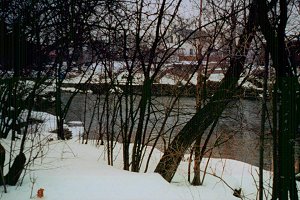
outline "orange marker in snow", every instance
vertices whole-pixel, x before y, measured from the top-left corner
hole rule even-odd
[[[39,198],[43,198],[44,196],[43,191],[44,193],[44,189],[42,188],[40,188],[37,192],[37,197]]]

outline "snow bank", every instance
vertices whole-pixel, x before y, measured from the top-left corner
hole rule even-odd
[[[90,140],[90,144],[84,145],[77,139],[80,137],[73,137],[73,139],[68,141],[63,141],[51,140],[46,143],[47,154],[44,156],[35,160],[34,164],[30,166],[26,173],[22,186],[17,187],[9,186],[7,195],[3,193],[3,187],[1,187],[1,200],[23,200],[30,199],[31,193],[33,194],[33,199],[37,199],[36,195],[39,188],[44,188],[44,200],[80,200],[84,199],[89,200],[217,200],[221,199],[230,200],[237,200],[238,198],[233,196],[233,189],[242,189],[242,194],[245,199],[256,199],[257,190],[256,186],[258,178],[257,174],[258,168],[241,162],[227,159],[211,159],[207,169],[207,174],[203,186],[191,186],[187,180],[187,168],[188,164],[187,159],[182,161],[172,182],[168,183],[159,175],[153,172],[163,153],[155,149],[149,168],[149,172],[145,173],[135,173],[122,170],[122,145],[117,142],[114,160],[114,166],[107,166],[107,151],[106,146],[96,146]],[[51,115],[38,112],[33,112],[36,117],[45,121],[41,129],[44,136],[50,136],[49,131],[55,127],[55,117]],[[272,173],[264,171],[265,187],[270,193],[271,177]],[[69,126],[75,130],[80,131],[79,122],[71,122],[77,126]],[[207,159],[203,159],[202,168],[204,169]],[[1,139],[1,144],[10,141]],[[151,147],[149,147],[146,152],[149,153]],[[144,162],[142,168],[146,167]]]

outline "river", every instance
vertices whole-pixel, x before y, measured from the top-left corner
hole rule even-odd
[[[216,157],[227,158],[241,161],[258,166],[259,162],[259,144],[261,105],[261,101],[240,100],[231,103],[223,113],[215,129],[209,145],[213,146],[216,140],[223,144],[216,147],[215,146],[212,152],[212,157]],[[97,96],[94,94],[89,94],[86,96],[83,94],[78,94],[73,100],[66,118],[66,121],[81,121],[85,123],[86,130],[91,122],[90,133],[96,133],[99,129],[97,121],[96,114],[92,120],[94,106],[97,101]],[[189,120],[195,111],[195,99],[190,97],[182,97],[176,105],[177,111],[180,115],[175,115],[167,120],[166,130],[171,130],[165,135],[172,138],[184,125],[187,120]],[[150,121],[163,119],[163,111],[169,104],[173,97],[155,97],[154,101],[155,109],[162,112],[157,112],[150,117]],[[272,147],[271,136],[268,127],[266,131],[265,152],[265,163],[264,168],[269,170],[271,169]],[[153,123],[149,123],[149,130],[151,130],[152,126],[155,126],[155,130],[159,130],[161,125]],[[70,94],[64,92],[63,97],[63,102],[66,102]],[[157,147],[163,151],[163,144],[161,141]],[[99,112],[102,113],[103,101],[100,101],[100,107]],[[98,96],[103,100],[104,100],[104,96]],[[116,127],[114,130],[119,131]]]

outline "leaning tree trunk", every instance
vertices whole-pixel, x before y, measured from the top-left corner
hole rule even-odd
[[[11,185],[15,186],[20,177],[25,165],[26,159],[25,154],[23,153],[19,153],[21,154],[17,155],[14,161],[14,162],[10,168],[8,173],[5,177],[5,184],[10,185]]]
[[[231,101],[235,91],[237,83],[242,72],[244,68],[245,58],[253,38],[255,17],[256,15],[255,8],[252,6],[248,17],[248,21],[246,25],[240,38],[239,43],[237,47],[237,55],[232,60],[224,78],[219,88],[215,93],[209,102],[194,115],[187,123],[173,140],[164,154],[157,166],[154,172],[161,174],[163,178],[170,182],[175,174],[176,171],[184,154],[188,148],[192,145],[196,138],[203,134],[206,129],[219,117],[229,102]]]

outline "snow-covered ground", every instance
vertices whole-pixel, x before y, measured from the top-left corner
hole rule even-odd
[[[190,185],[187,180],[187,168],[188,164],[187,159],[183,160],[172,182],[168,183],[158,174],[154,173],[155,167],[162,155],[161,151],[155,150],[147,173],[135,173],[122,170],[122,145],[117,142],[116,146],[114,166],[107,166],[106,155],[106,146],[97,146],[92,142],[86,145],[80,143],[79,138],[83,131],[83,127],[76,127],[81,123],[72,121],[70,129],[74,135],[73,139],[66,141],[58,141],[50,131],[55,129],[55,117],[46,113],[35,112],[36,118],[44,119],[46,123],[40,127],[44,156],[36,159],[26,172],[23,182],[21,186],[8,186],[8,193],[4,193],[2,185],[0,199],[9,200],[27,200],[32,194],[32,199],[37,199],[37,189],[44,188],[44,195],[43,199],[52,200],[102,200],[178,200],[217,200],[221,199],[228,200],[234,200],[239,199],[233,195],[233,189],[242,189],[242,195],[244,199],[255,199],[257,194],[257,178],[258,168],[242,162],[226,159],[211,159],[207,168],[207,174],[203,185],[195,187]],[[271,185],[271,172],[264,171],[265,183],[267,199],[271,198],[267,192],[272,192],[268,185]],[[8,150],[9,140],[1,139],[1,144]],[[204,170],[206,159],[205,159],[202,165]],[[49,138],[54,138],[54,140],[49,140]]]

